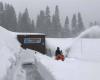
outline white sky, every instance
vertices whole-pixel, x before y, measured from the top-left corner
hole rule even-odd
[[[52,15],[55,8],[55,5],[59,5],[61,22],[65,23],[64,22],[65,16],[69,16],[70,17],[70,21],[71,20],[73,13],[78,13],[79,11],[81,12],[84,19],[83,18],[84,22],[84,23],[88,24],[88,22],[97,20],[100,24],[100,15],[99,17],[100,13],[100,0],[0,0],[1,1],[6,2],[11,4],[16,8],[14,9],[18,12],[17,13],[20,11],[23,12],[26,7],[28,8],[30,15],[35,21],[36,19],[37,14],[39,14],[39,12],[42,8],[44,11],[47,5],[50,7],[52,13]],[[87,24],[86,26],[88,26]]]

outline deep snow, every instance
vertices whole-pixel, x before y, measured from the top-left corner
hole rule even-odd
[[[4,76],[5,74],[6,76],[7,70],[12,64],[16,59],[15,56],[19,51],[20,46],[19,45],[19,44],[16,39],[16,36],[13,36],[12,33],[11,33],[5,29],[1,27],[0,28],[0,80],[2,80]]]
[[[99,39],[79,39],[82,38],[78,36],[76,39],[67,39],[46,38],[46,44],[47,50],[50,50],[52,56],[54,56],[56,48],[59,47],[60,47],[63,52],[64,55],[69,54],[71,55],[67,57],[72,57],[70,58],[66,58],[65,61],[56,61],[54,58],[43,55],[37,52],[37,54],[34,54],[35,51],[29,50],[24,50],[20,48],[20,44],[18,42],[16,38],[16,34],[13,32],[8,31],[5,29],[1,27],[0,28],[0,38],[1,36],[0,43],[0,80],[25,80],[27,76],[26,73],[27,73],[21,66],[22,64],[26,62],[30,62],[34,63],[37,68],[36,72],[38,71],[45,80],[47,80],[47,78],[49,78],[48,80],[85,80],[100,80],[100,75],[99,77],[100,71],[100,54],[99,56],[100,51],[99,47],[100,41]],[[88,32],[87,30],[84,34],[90,32],[91,30],[94,31],[94,28],[91,29],[90,28]],[[98,29],[96,26],[95,31],[96,33],[96,29]],[[29,72],[31,73],[33,73],[34,72]],[[70,49],[69,50],[69,51],[66,50]],[[81,34],[83,35],[83,33]],[[32,75],[34,74],[30,74]]]
[[[100,78],[99,73],[100,75],[100,68],[99,70],[100,64],[100,62],[95,62],[87,61],[76,59],[66,58],[66,60],[64,62],[60,61],[56,61],[46,56],[38,54],[38,56],[40,60],[40,61],[44,66],[45,64],[45,66],[49,71],[50,72],[51,72],[55,79],[56,80],[68,80],[66,79],[71,80],[99,80]]]

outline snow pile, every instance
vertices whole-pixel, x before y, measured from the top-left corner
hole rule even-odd
[[[90,28],[81,33],[78,37],[81,38],[100,38],[100,26],[94,26]]]
[[[2,80],[2,79],[6,74],[8,68],[10,67],[12,62],[15,61],[15,54],[17,54],[19,52],[20,48],[19,43],[17,41],[16,36],[13,35],[12,32],[8,31],[5,29],[1,27],[0,28],[0,80]]]

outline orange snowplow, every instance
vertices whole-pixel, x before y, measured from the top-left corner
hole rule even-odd
[[[60,60],[64,61],[64,55],[60,54],[55,57],[56,60]]]

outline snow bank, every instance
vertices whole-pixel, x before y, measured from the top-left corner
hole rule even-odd
[[[6,74],[8,68],[10,67],[12,62],[15,61],[15,54],[19,52],[20,48],[19,43],[17,41],[16,36],[13,35],[12,32],[9,31],[1,27],[0,28],[0,80],[2,80],[2,79]]]
[[[49,57],[45,56],[47,55],[42,55],[42,54],[36,51],[27,49],[28,50],[23,50],[23,48],[20,52],[22,53],[19,54],[19,58],[16,60],[18,60],[16,64],[16,69],[15,67],[16,70],[14,72],[14,78],[12,79],[16,80],[20,79],[19,80],[24,80],[25,78],[25,76],[21,75],[24,73],[20,74],[20,71],[23,69],[21,68],[23,64],[27,63],[31,63],[35,65],[36,67],[36,69],[40,74],[44,80],[56,80],[52,74],[53,73],[49,71],[49,70],[45,65],[44,60],[46,60],[50,62],[51,60],[55,61]],[[20,77],[18,76],[16,75],[20,75]],[[18,78],[23,77],[21,79]],[[35,76],[35,73],[34,74]]]
[[[44,55],[40,54],[37,53],[35,56],[36,60],[35,65],[36,63],[37,69],[41,75],[44,79],[44,80],[48,80],[46,79],[51,80],[56,80],[55,77],[50,70],[50,69],[47,68],[46,65],[48,63],[52,60],[51,58]],[[44,62],[46,61],[45,60],[49,62],[45,63]],[[50,66],[49,64],[48,66]]]
[[[41,64],[38,64],[42,72],[42,75],[46,76],[45,78],[49,80],[99,80],[100,78],[99,73],[100,75],[100,68],[99,70],[100,66],[100,63],[98,62],[87,61],[75,59],[70,58],[66,58],[66,60],[64,62],[60,61],[56,61],[44,55],[39,54],[37,55],[38,59],[38,62]],[[53,76],[48,77],[48,75],[52,74],[51,75]],[[53,79],[50,78],[54,77],[53,78]]]

